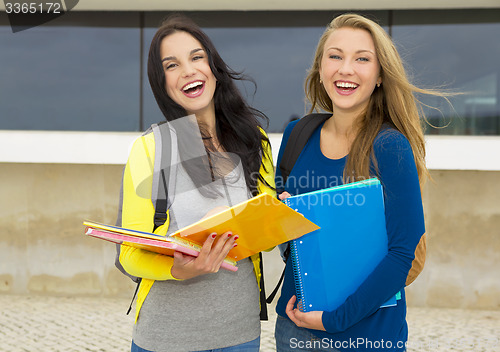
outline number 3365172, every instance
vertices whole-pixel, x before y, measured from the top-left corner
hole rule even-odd
[[[57,14],[61,13],[61,3],[53,3],[49,2],[43,3],[9,3],[5,3],[6,13],[9,14],[13,13],[16,14],[27,14],[32,13],[30,14],[39,13],[53,13]]]

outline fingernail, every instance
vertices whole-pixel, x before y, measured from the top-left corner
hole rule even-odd
[[[239,244],[235,243],[234,242],[233,248],[237,246]]]
[[[235,235],[234,238],[236,240],[240,237],[237,235]]]
[[[211,236],[214,240],[215,239],[217,235],[216,233],[212,233]]]

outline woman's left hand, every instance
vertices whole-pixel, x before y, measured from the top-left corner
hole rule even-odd
[[[322,321],[322,317],[323,311],[313,311],[305,313],[300,311],[298,308],[293,308],[296,301],[296,297],[294,294],[289,301],[286,307],[286,313],[289,318],[299,327],[318,330],[326,331],[323,325]]]
[[[290,193],[289,193],[285,191],[286,192],[283,192],[278,196],[280,200],[283,200],[289,197],[291,197]]]

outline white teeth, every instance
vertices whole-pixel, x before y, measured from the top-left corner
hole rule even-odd
[[[186,91],[190,89],[195,88],[195,87],[203,85],[204,84],[200,81],[196,81],[198,82],[194,82],[187,85],[182,89],[185,91]]]
[[[358,86],[358,85],[354,83],[342,82],[337,82],[336,85],[337,87],[342,88],[357,88]]]

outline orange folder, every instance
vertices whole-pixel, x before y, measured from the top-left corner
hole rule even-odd
[[[189,240],[201,246],[211,232],[220,234],[229,231],[238,236],[237,246],[230,251],[228,257],[238,261],[260,252],[318,229],[319,227],[280,201],[266,193],[259,195],[181,229],[170,235],[174,237],[178,237]]]
[[[89,228],[97,228],[103,230],[117,232],[128,236],[167,241],[180,241],[190,244],[192,248],[199,250],[208,236],[214,232],[220,235],[230,230],[234,235],[238,235],[237,246],[230,251],[226,259],[228,263],[241,260],[250,256],[318,229],[319,227],[280,201],[264,192],[257,196],[201,220],[183,228],[165,237],[156,234],[131,230],[87,221],[83,224]]]

